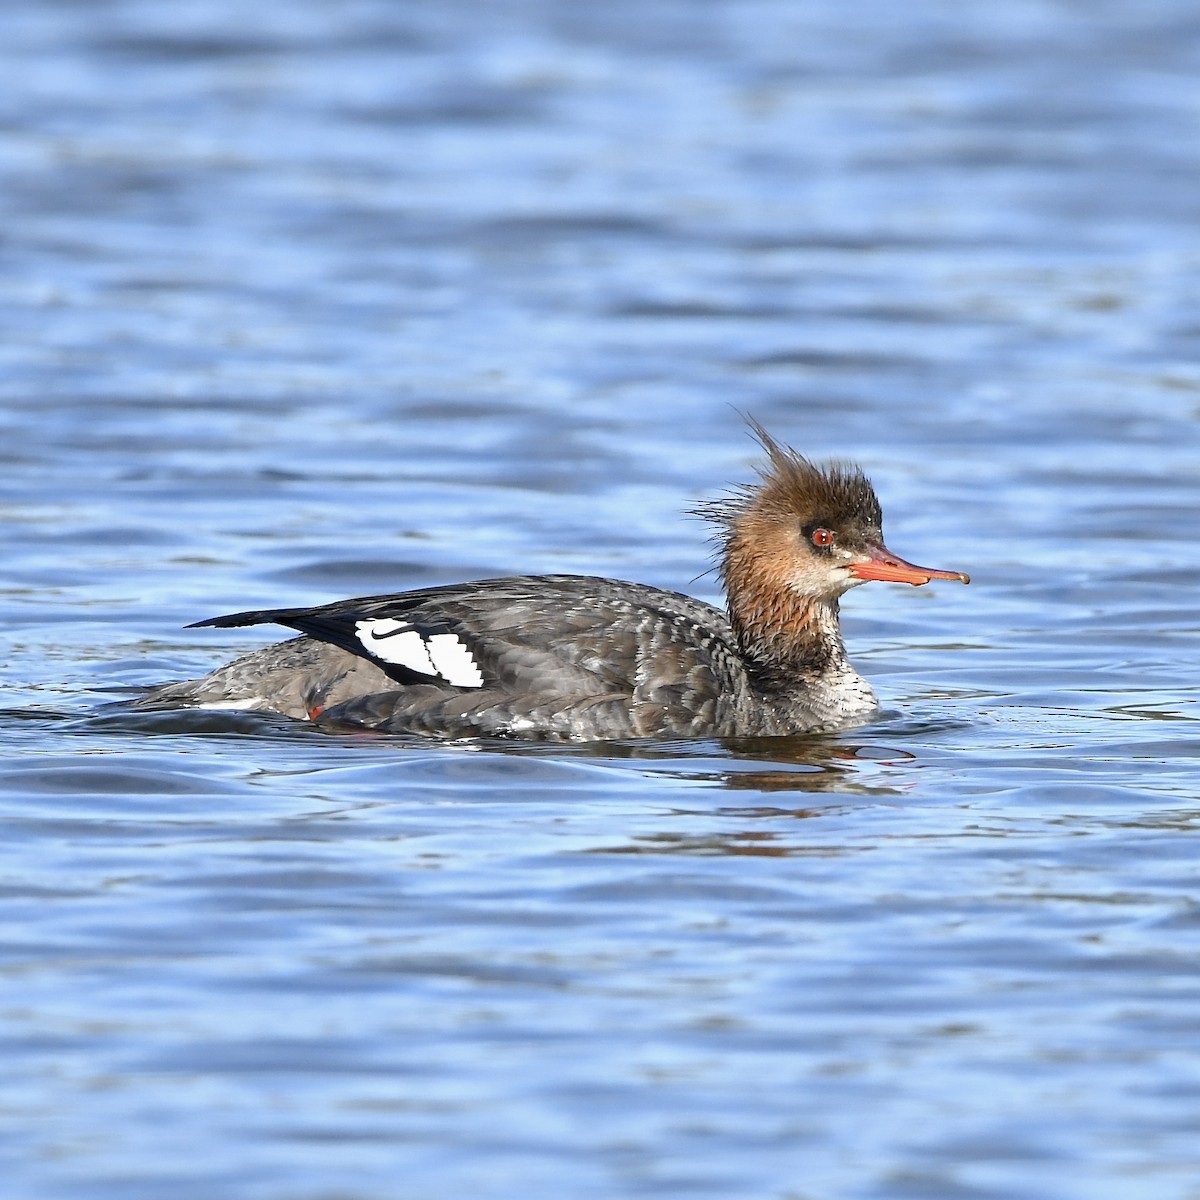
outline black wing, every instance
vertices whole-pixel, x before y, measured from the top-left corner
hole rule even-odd
[[[485,682],[472,653],[473,639],[455,622],[423,610],[429,603],[428,593],[417,592],[344,601],[315,608],[274,609],[243,612],[199,621],[188,627],[238,627],[269,623],[282,625],[368,660],[402,685],[437,683],[441,685],[479,687]]]

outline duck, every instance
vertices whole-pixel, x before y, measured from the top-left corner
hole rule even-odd
[[[713,524],[718,569],[726,597],[725,611],[688,595],[637,582],[575,574],[513,575],[337,601],[317,606],[253,610],[209,618],[187,626],[226,629],[274,623],[300,635],[250,652],[197,679],[157,686],[136,702],[139,706],[263,710],[318,724],[445,739],[492,738],[577,742],[651,738],[776,737],[834,731],[866,723],[879,709],[876,693],[848,661],[838,607],[844,593],[871,580],[922,586],[933,580],[970,581],[966,573],[918,566],[895,555],[883,542],[881,502],[862,468],[843,460],[819,463],[776,441],[753,420],[749,426],[763,453],[755,481],[690,510]]]

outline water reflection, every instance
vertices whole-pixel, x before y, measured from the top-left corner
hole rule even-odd
[[[699,835],[668,832],[645,834],[628,843],[590,849],[587,853],[601,855],[650,855],[715,856],[784,858],[799,857],[839,858],[853,852],[850,847],[832,845],[826,842],[801,844],[788,841],[784,835],[768,831],[738,830],[726,833]],[[826,814],[815,811],[797,811],[788,815],[796,817],[812,817]]]

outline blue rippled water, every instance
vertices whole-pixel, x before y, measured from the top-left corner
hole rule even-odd
[[[1196,318],[1200,13],[1178,0],[1143,5],[723,3],[441,5],[18,0],[0,9],[0,519],[5,696],[0,715],[0,1170],[5,1198],[347,1200],[644,1197],[798,1200],[1194,1200],[1200,1196],[1195,686],[1200,375]],[[131,712],[128,690],[206,670],[265,635],[181,627],[206,616],[519,571],[570,571],[633,578],[714,598],[703,527],[680,513],[753,470],[743,411],[807,454],[855,457],[876,481],[897,553],[973,574],[972,588],[858,588],[844,608],[851,653],[886,704],[871,726],[826,738],[536,747],[332,734],[266,715]]]

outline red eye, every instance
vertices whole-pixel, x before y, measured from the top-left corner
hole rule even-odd
[[[834,534],[829,530],[825,528],[816,528],[811,535],[811,540],[813,544],[819,547],[825,547],[831,545],[834,540]]]

